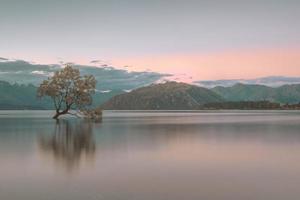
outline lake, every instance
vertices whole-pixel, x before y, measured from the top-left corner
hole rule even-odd
[[[57,122],[51,119],[51,111],[0,111],[0,200],[7,200],[284,200],[300,200],[300,112],[296,111],[214,111],[190,112],[186,111],[176,112],[119,112],[105,111],[102,122],[95,123],[73,118],[63,119]]]

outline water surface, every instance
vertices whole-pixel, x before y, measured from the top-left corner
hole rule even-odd
[[[77,119],[66,119],[56,122],[50,118],[52,113],[48,111],[0,111],[0,199],[7,200],[98,200],[236,200],[300,200],[300,112],[294,111],[256,111],[180,112],[105,112],[103,121],[99,123],[92,123]]]

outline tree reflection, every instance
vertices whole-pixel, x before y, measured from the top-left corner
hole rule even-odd
[[[85,121],[80,121],[72,122],[65,120],[58,120],[55,126],[55,129],[52,135],[48,137],[43,136],[39,138],[39,145],[41,150],[45,153],[49,153],[53,155],[56,161],[65,166],[67,170],[71,170],[75,167],[79,165],[80,161],[84,158],[89,160],[93,160],[95,155],[96,147],[93,135],[93,123]]]

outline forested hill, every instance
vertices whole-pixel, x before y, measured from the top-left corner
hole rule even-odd
[[[168,82],[163,84],[155,84],[137,89],[129,93],[122,94],[114,97],[101,106],[105,109],[112,110],[184,110],[197,109],[201,105],[212,102],[223,102],[224,100],[221,96],[212,91],[208,89],[195,86],[183,83],[172,82]]]

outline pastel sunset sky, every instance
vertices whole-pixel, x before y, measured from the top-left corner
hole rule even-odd
[[[117,67],[137,71],[143,71],[147,70],[182,75],[182,81],[217,79],[253,78],[265,76],[300,76],[300,1],[290,0],[267,0],[237,1],[165,0],[108,0],[85,0],[25,0],[0,0],[0,57],[23,59],[40,63],[74,62],[80,64],[89,64],[93,60],[99,60]]]

